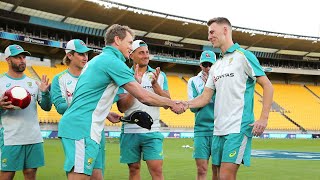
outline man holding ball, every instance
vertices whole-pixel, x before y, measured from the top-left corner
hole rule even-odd
[[[49,79],[44,75],[42,76],[41,83],[25,75],[24,72],[26,68],[26,55],[30,55],[29,51],[25,51],[20,45],[10,45],[5,50],[5,57],[9,68],[8,72],[0,75],[0,110],[1,114],[0,145],[0,180],[13,180],[16,171],[22,170],[25,179],[32,180],[36,180],[36,172],[38,167],[44,166],[43,138],[41,134],[37,112],[37,101],[43,110],[50,111],[52,105],[49,92]],[[7,101],[8,97],[4,95],[6,91],[15,86],[19,86],[27,90],[31,95],[31,103],[24,109],[16,109],[11,101]]]

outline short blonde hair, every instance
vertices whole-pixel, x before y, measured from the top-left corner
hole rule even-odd
[[[106,32],[105,37],[105,44],[108,45],[112,45],[110,44],[114,43],[114,37],[117,36],[122,40],[126,37],[126,32],[130,33],[133,37],[135,36],[134,32],[131,28],[127,26],[123,26],[118,24],[113,24],[115,25],[110,26]]]

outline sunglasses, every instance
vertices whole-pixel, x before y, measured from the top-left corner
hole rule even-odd
[[[212,65],[212,63],[208,62],[204,62],[200,64],[205,68],[213,66]]]

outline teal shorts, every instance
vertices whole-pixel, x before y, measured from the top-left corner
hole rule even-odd
[[[163,135],[159,132],[155,132],[151,133],[122,133],[120,137],[120,162],[123,163],[129,164],[138,162],[141,160],[141,156],[144,161],[153,160],[163,160]]]
[[[63,147],[65,156],[64,169],[68,174],[74,167],[73,171],[77,173],[85,174],[91,176],[96,163],[98,158],[98,155],[101,149],[100,150],[100,145],[90,138],[86,138],[78,140],[65,138],[61,138],[61,140]]]
[[[105,132],[103,131],[101,135],[103,135],[100,137],[102,137],[100,142],[100,146],[99,151],[96,162],[94,166],[94,169],[102,169],[104,172],[105,164],[105,152],[106,148],[105,150],[106,143]]]
[[[43,166],[44,166],[44,156],[43,143],[32,144],[26,145],[8,145],[8,146],[3,144],[3,140],[0,143],[0,156],[1,161],[0,170],[3,171],[19,171],[24,169],[33,168],[37,168]]]
[[[193,158],[198,159],[204,159],[209,160],[211,154],[212,136],[195,136],[194,139],[194,143]]]
[[[223,136],[213,136],[212,145],[212,164],[219,166],[220,166],[222,162],[238,164],[243,164],[246,166],[250,166],[251,147],[252,143],[252,137],[248,137],[243,133],[234,133],[236,134],[231,134]]]

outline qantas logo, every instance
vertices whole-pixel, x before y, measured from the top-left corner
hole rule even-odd
[[[153,89],[153,87],[151,86],[143,86],[144,89]]]
[[[234,77],[234,73],[226,73],[218,76],[214,76],[214,82],[217,82],[219,79],[229,77]]]

